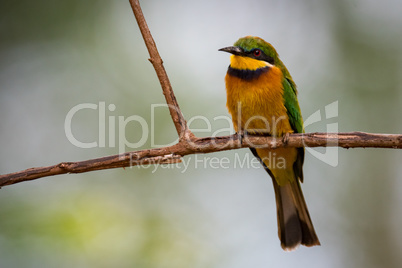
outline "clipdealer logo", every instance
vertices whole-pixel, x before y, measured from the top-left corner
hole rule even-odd
[[[65,135],[71,144],[79,148],[85,149],[96,148],[117,148],[120,155],[128,150],[135,150],[146,144],[150,138],[152,148],[175,145],[178,141],[178,138],[170,143],[166,144],[156,144],[155,137],[155,114],[157,109],[164,109],[168,108],[168,104],[151,104],[151,122],[149,123],[142,117],[138,115],[132,115],[127,117],[115,115],[116,105],[110,104],[106,106],[106,102],[99,102],[98,104],[92,103],[87,103],[79,104],[70,109],[66,116],[64,124]],[[241,159],[239,154],[235,152],[235,159],[232,160],[226,157],[221,158],[195,155],[182,160],[182,163],[170,164],[162,164],[150,163],[144,166],[138,165],[139,168],[149,168],[153,165],[153,173],[159,168],[181,168],[183,173],[189,168],[191,163],[196,168],[262,168],[259,160],[247,154]],[[86,110],[93,110],[97,111],[98,131],[97,140],[86,142],[80,141],[73,133],[72,128],[75,119],[79,117]],[[233,124],[230,116],[216,116],[211,120],[202,115],[198,115],[188,119],[188,126],[195,134],[204,133],[211,133],[213,124],[223,120],[229,127],[219,129],[212,133],[211,137],[216,137],[225,133],[233,133]],[[338,100],[327,105],[322,109],[318,110],[305,119],[304,124],[306,129],[313,124],[338,117]],[[338,147],[324,147],[324,150],[321,149],[305,147],[307,152],[321,161],[333,167],[338,166]],[[282,156],[277,156],[274,151],[264,158],[264,162],[268,162],[272,165],[278,168],[286,168],[286,163]],[[129,141],[126,136],[126,129],[129,124],[135,124],[140,127],[140,137],[135,142]],[[326,123],[326,132],[338,133],[338,122]],[[206,127],[201,129],[195,129],[191,128],[191,124],[200,120],[204,123]],[[275,120],[272,127],[274,129],[279,121]],[[256,121],[264,119],[259,117],[255,117]],[[269,125],[269,121],[265,122]]]

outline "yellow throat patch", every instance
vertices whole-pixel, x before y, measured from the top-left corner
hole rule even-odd
[[[230,63],[231,67],[236,69],[243,70],[256,70],[263,67],[272,66],[272,65],[267,62],[254,59],[247,57],[239,56],[235,55],[231,55],[231,61]]]

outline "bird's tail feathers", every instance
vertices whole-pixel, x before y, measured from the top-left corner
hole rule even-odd
[[[281,241],[281,245],[284,250],[288,250],[290,251],[296,249],[301,244],[307,246],[321,245],[320,243],[314,229],[300,186],[299,181],[294,181],[285,185],[281,186],[278,185],[275,179],[273,179],[277,208],[278,230],[278,234]]]

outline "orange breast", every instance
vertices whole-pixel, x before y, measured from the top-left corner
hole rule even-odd
[[[289,122],[286,109],[284,105],[283,90],[282,82],[283,78],[282,72],[279,68],[272,66],[269,71],[262,74],[256,79],[250,80],[246,80],[227,74],[225,80],[226,80],[227,102],[227,108],[231,114],[234,126],[237,132],[241,126],[241,129],[246,130],[251,133],[256,133],[260,132],[278,136],[282,136],[285,132],[293,132]]]

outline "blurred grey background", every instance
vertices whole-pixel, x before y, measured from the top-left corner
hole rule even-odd
[[[181,165],[173,167],[119,169],[52,177],[5,187],[0,190],[0,267],[295,267],[400,267],[402,263],[402,208],[402,151],[389,149],[339,149],[338,164],[335,168],[308,154],[304,166],[305,181],[303,189],[322,247],[303,248],[291,253],[282,251],[277,235],[275,204],[271,180],[261,168],[240,167],[217,168],[208,161],[227,158],[233,163],[236,158],[250,157],[248,149],[185,157],[188,169]],[[402,3],[396,0],[310,1],[156,1],[142,1],[143,11],[163,59],[181,109],[188,120],[195,118],[190,126],[198,136],[208,136],[229,126],[222,116],[227,116],[224,79],[230,56],[217,50],[246,35],[260,36],[274,45],[298,85],[300,106],[305,119],[337,100],[339,107],[338,117],[310,124],[306,132],[326,131],[328,123],[337,123],[340,132],[363,131],[379,133],[402,133]],[[123,134],[117,127],[118,119],[138,115],[151,124],[151,104],[164,104],[164,99],[128,1],[29,0],[2,0],[0,6],[0,174],[67,161],[79,161],[118,153],[119,135],[125,135],[131,143],[140,141],[143,130],[138,122],[128,123]],[[85,103],[106,105],[106,143],[104,147],[82,149],[71,144],[65,135],[64,122],[67,114],[74,106]],[[85,109],[73,117],[72,132],[82,142],[99,141],[98,110]],[[154,146],[174,142],[176,135],[167,108],[154,109]],[[205,132],[206,124],[196,116],[203,116],[211,120],[211,129]],[[152,144],[150,134],[141,148],[150,148]],[[116,125],[111,137],[108,129]],[[116,105],[113,111],[107,109],[112,104]],[[230,134],[227,129],[218,135]]]

